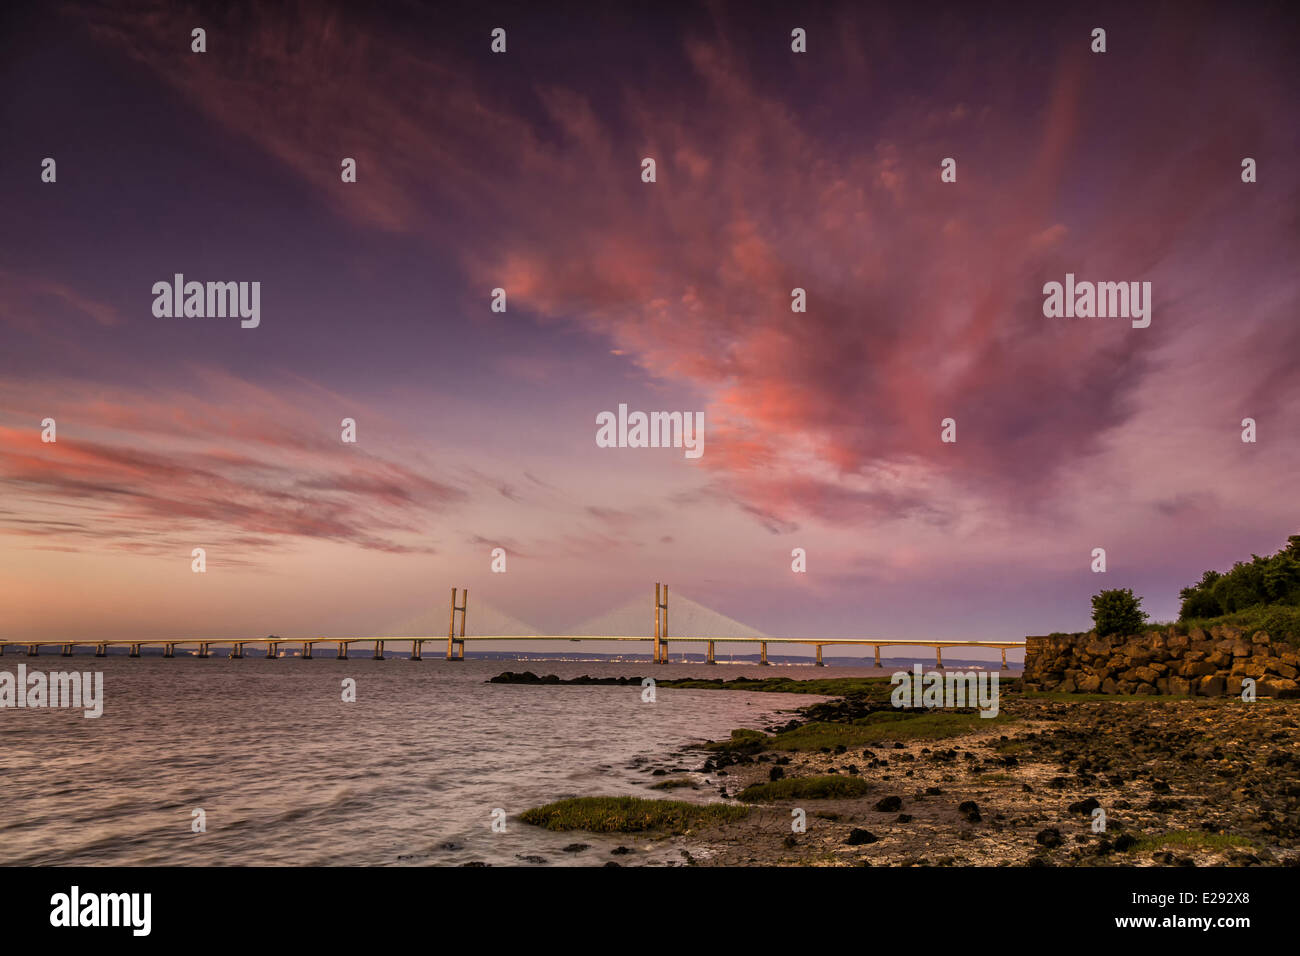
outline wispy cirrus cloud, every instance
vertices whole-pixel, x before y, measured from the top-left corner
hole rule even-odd
[[[1194,399],[1168,352],[1176,328],[1182,340],[1224,338],[1222,313],[1237,293],[1203,286],[1206,269],[1282,269],[1298,250],[1295,230],[1243,194],[1234,168],[1242,150],[1268,154],[1285,143],[1268,118],[1286,109],[1287,91],[1267,55],[1253,62],[1228,48],[1206,61],[1185,53],[1219,28],[1212,16],[1190,16],[1139,64],[1121,54],[1101,60],[1062,34],[996,36],[1010,46],[1060,45],[1019,72],[958,55],[974,41],[953,23],[936,33],[935,46],[953,53],[951,68],[857,112],[863,97],[839,91],[847,75],[866,86],[885,69],[912,75],[887,18],[867,37],[844,10],[827,60],[757,59],[728,37],[729,7],[677,37],[685,74],[643,89],[630,74],[617,91],[617,116],[593,94],[536,76],[517,101],[475,80],[467,55],[438,57],[363,15],[305,7],[249,9],[239,24],[241,42],[219,57],[185,57],[174,41],[185,16],[159,4],[144,21],[92,6],[92,30],[163,75],[221,126],[246,137],[298,174],[348,220],[379,231],[413,236],[455,256],[472,288],[507,287],[513,308],[596,333],[650,375],[707,395],[710,435],[705,464],[721,492],[772,530],[793,529],[800,520],[951,522],[954,513],[1051,505],[1065,492],[1067,471],[1119,460],[1140,436],[1141,395],[1150,389]],[[1118,323],[1048,321],[1041,314],[1041,285],[1068,272],[1155,280],[1157,323],[1145,337]],[[1300,388],[1284,368],[1300,341],[1291,331],[1282,349],[1250,334],[1296,304],[1292,280],[1260,304],[1227,348],[1269,383],[1268,403],[1295,408]],[[811,110],[764,74],[789,70],[791,83],[827,92]],[[335,163],[341,149],[361,160],[361,183],[340,191]],[[960,422],[956,447],[937,441],[941,418]],[[958,157],[958,183],[940,184],[939,159]],[[641,156],[657,158],[658,183],[639,182]],[[807,289],[808,313],[790,313],[790,290]],[[1274,167],[1283,194],[1295,196],[1295,178]],[[1227,382],[1231,373],[1197,361],[1198,371]],[[1122,151],[1098,148],[1106,137],[1124,139]],[[1266,262],[1249,261],[1268,242]]]
[[[434,515],[469,499],[466,489],[406,464],[340,442],[338,432],[298,410],[291,395],[282,392],[252,404],[240,403],[228,377],[221,397],[122,390],[97,392],[69,383],[61,390],[54,442],[42,442],[39,412],[28,410],[20,388],[2,385],[8,424],[0,424],[0,483],[10,501],[23,504],[28,510],[0,515],[0,533],[27,538],[56,539],[63,545],[161,553],[219,542],[253,553],[290,547],[295,539],[317,539],[393,553],[431,552],[426,526]]]

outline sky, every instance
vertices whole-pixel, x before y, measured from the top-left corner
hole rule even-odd
[[[1131,586],[1157,620],[1177,617],[1178,591],[1209,569],[1277,550],[1297,528],[1300,415],[1300,242],[1295,15],[1284,5],[1130,4],[1051,14],[1024,7],[725,4],[73,4],[6,5],[0,32],[0,609],[0,638],[362,635],[424,618],[438,635],[452,586],[471,588],[470,633],[560,633],[635,601],[650,633],[653,582],[772,636],[998,639],[1088,627],[1092,593]],[[596,416],[618,409],[704,413],[705,450],[597,447]],[[1045,317],[1043,285],[1080,280],[1151,282],[1151,320]],[[261,321],[154,315],[154,282],[260,282]],[[1257,182],[1242,182],[1242,158],[1256,160]],[[206,29],[206,53],[191,51],[193,28]],[[806,290],[807,312],[792,312],[792,289]],[[343,418],[356,420],[356,443],[341,441]],[[491,571],[493,548],[506,550],[506,573]],[[806,53],[791,50],[792,29],[806,30]],[[342,182],[342,159],[356,160],[356,182]],[[792,549],[806,550],[806,573],[792,571]],[[1245,417],[1256,420],[1257,442],[1241,441]],[[1106,549],[1106,573],[1093,572],[1093,548]],[[490,50],[495,27],[506,30],[506,52]]]

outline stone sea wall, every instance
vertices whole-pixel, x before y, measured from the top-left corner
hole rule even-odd
[[[1023,683],[1026,689],[1078,693],[1223,696],[1240,694],[1243,678],[1255,678],[1258,696],[1300,697],[1300,653],[1294,640],[1276,640],[1264,631],[1248,633],[1234,627],[1214,626],[1208,632],[1197,627],[1182,635],[1173,628],[1154,629],[1138,635],[1100,637],[1095,633],[1027,637]]]

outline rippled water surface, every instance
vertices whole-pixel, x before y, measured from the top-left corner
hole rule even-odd
[[[101,670],[104,674],[104,714],[87,720],[77,711],[0,709],[0,864],[403,865],[521,862],[520,854],[567,864],[603,864],[616,840],[580,834],[553,834],[515,821],[514,813],[567,795],[652,795],[650,774],[631,766],[638,755],[665,765],[699,766],[700,757],[670,758],[687,743],[725,736],[735,727],[764,727],[776,713],[819,700],[808,696],[662,689],[653,704],[642,703],[640,687],[503,685],[484,682],[507,668],[568,676],[653,673],[655,677],[816,676],[806,669],[546,662],[291,659],[35,658],[4,656],[0,668],[16,674],[18,663],[44,671]],[[490,832],[491,812],[500,807],[510,815],[505,834]],[[340,682],[356,679],[358,702],[343,703]],[[207,833],[191,833],[192,810],[205,810]],[[576,839],[593,845],[583,854],[561,852]],[[834,677],[859,673],[836,667]]]

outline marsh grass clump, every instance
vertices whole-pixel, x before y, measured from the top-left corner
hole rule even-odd
[[[755,692],[797,693],[821,695],[832,697],[861,696],[868,700],[888,701],[892,686],[887,677],[849,678],[799,679],[780,677],[753,679],[741,676],[728,680],[683,679],[657,681],[657,686],[677,689],[736,690]]]
[[[741,728],[733,730],[728,740],[711,742],[706,745],[707,749],[722,751],[739,754],[750,754],[759,752],[765,748],[769,737],[761,731]]]
[[[597,833],[621,833],[654,832],[678,835],[700,826],[742,819],[749,814],[749,808],[730,804],[695,804],[681,801],[627,797],[578,797],[555,802],[524,811],[519,818],[524,822],[556,831],[579,830]]]
[[[766,802],[789,799],[829,799],[858,797],[864,795],[869,789],[867,782],[859,777],[839,775],[826,775],[810,777],[786,778],[766,783],[756,783],[744,789],[738,796],[740,800],[747,802]]]
[[[1209,849],[1254,848],[1254,843],[1246,838],[1230,834],[1219,834],[1201,831],[1172,831],[1162,834],[1141,836],[1131,848],[1135,851],[1146,851],[1167,848],[1196,848]]]
[[[747,729],[733,730],[731,739],[709,743],[709,749],[738,754],[754,754],[764,751],[834,751],[838,747],[852,748],[874,744],[882,741],[931,740],[957,736],[1014,720],[1010,714],[1001,713],[991,718],[981,717],[978,712],[909,710],[878,711],[847,723],[814,721],[770,736],[758,731]]]
[[[813,722],[768,738],[766,745],[768,750],[801,751],[816,751],[841,745],[851,748],[886,741],[895,741],[946,738],[1008,722],[1015,718],[1002,712],[992,718],[981,717],[977,712],[964,713],[942,711],[874,713],[847,724]]]

